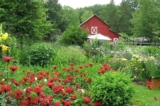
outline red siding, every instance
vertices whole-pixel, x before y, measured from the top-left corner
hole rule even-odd
[[[112,42],[114,38],[119,38],[119,35],[116,33],[110,30],[109,26],[105,23],[99,18],[95,15],[93,16],[89,19],[80,25],[82,27],[85,29],[88,29],[89,31],[90,36],[91,34],[91,27],[96,26],[98,29],[98,33],[102,34],[103,35],[107,36],[112,39]]]

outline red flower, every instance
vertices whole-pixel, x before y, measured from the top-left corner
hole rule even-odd
[[[74,88],[70,87],[66,87],[65,90],[66,93],[72,93],[74,90]]]
[[[88,64],[83,66],[85,66],[85,68],[87,68],[90,66]]]
[[[81,77],[86,76],[87,73],[83,72],[85,73],[80,74]]]
[[[3,55],[3,60],[7,62],[10,62],[13,58],[12,57],[4,56]]]
[[[75,73],[76,71],[76,73],[80,71],[78,70],[74,70]]]
[[[6,84],[7,85],[2,85],[1,89],[3,92],[7,92],[11,90],[11,86]]]
[[[154,100],[158,101],[157,100],[159,99],[155,96],[154,95]]]
[[[60,102],[56,102],[55,101],[54,106],[61,106]]]
[[[50,89],[51,88],[54,86],[54,83],[52,82],[48,82],[47,85]]]
[[[102,101],[95,101],[94,104],[94,106],[102,106]]]
[[[20,104],[20,106],[28,106],[29,104],[29,100],[24,99]]]
[[[35,87],[34,90],[35,94],[36,92],[38,96],[42,91],[42,88],[40,87]]]
[[[92,78],[86,78],[88,79],[84,79],[87,83],[91,83],[92,82]]]
[[[75,63],[70,63],[70,67],[71,65],[73,68],[74,64]]]
[[[89,62],[88,64],[91,68],[93,65],[93,63]]]
[[[11,71],[14,72],[18,69],[18,66],[15,66],[11,65],[10,68]]]
[[[55,86],[53,89],[53,90],[55,94],[58,93],[62,92],[62,89],[65,88],[61,85],[57,85],[59,86]]]
[[[84,67],[80,65],[78,67],[81,69]]]
[[[147,79],[146,83],[147,87],[151,90],[152,90],[152,86],[151,81],[148,81]]]
[[[46,96],[46,98],[45,96],[41,102],[40,101],[40,106],[51,106],[52,102],[52,96]]]
[[[83,100],[84,103],[89,104],[91,100],[89,97],[84,97]]]
[[[52,66],[53,69],[57,69],[59,67],[57,66]]]
[[[24,93],[20,90],[16,90],[15,93],[15,98],[18,100],[22,99],[22,94]]]
[[[65,100],[61,100],[62,104],[65,106],[71,106],[71,103],[70,102]]]
[[[28,87],[26,88],[26,92],[30,94],[32,92],[32,88]]]

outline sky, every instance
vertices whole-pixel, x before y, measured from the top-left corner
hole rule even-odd
[[[109,4],[110,2],[110,0],[58,0],[59,2],[62,6],[66,5],[71,7],[75,9],[78,8],[88,6],[92,6],[96,4]],[[120,4],[122,0],[114,0],[115,4],[118,5]]]

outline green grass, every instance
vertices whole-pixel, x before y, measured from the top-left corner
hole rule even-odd
[[[133,105],[131,106],[160,106],[160,89],[154,89],[150,90],[145,86],[144,86],[133,84],[134,90],[135,88],[135,93],[132,99],[132,100]],[[154,97],[158,98],[158,100],[155,100]]]

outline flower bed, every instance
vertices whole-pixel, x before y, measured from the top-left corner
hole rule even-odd
[[[92,92],[90,92],[90,88],[92,87],[92,81],[96,76],[100,76],[109,71],[113,73],[117,72],[116,71],[111,69],[111,68],[112,67],[105,63],[105,64],[94,67],[93,63],[90,62],[90,63],[82,65],[76,65],[72,63],[67,67],[52,66],[51,70],[45,71],[40,71],[35,72],[32,70],[19,69],[18,66],[11,65],[10,62],[13,58],[12,57],[4,56],[4,58],[3,58],[7,65],[4,74],[1,75],[0,90],[0,97],[1,105],[6,105],[8,104],[13,105],[26,106],[30,105],[43,106],[62,106],[60,105],[67,106],[74,106],[78,105],[83,106],[87,105],[90,106],[102,106],[103,102],[102,100],[98,100],[98,101],[94,99],[92,101]]]

